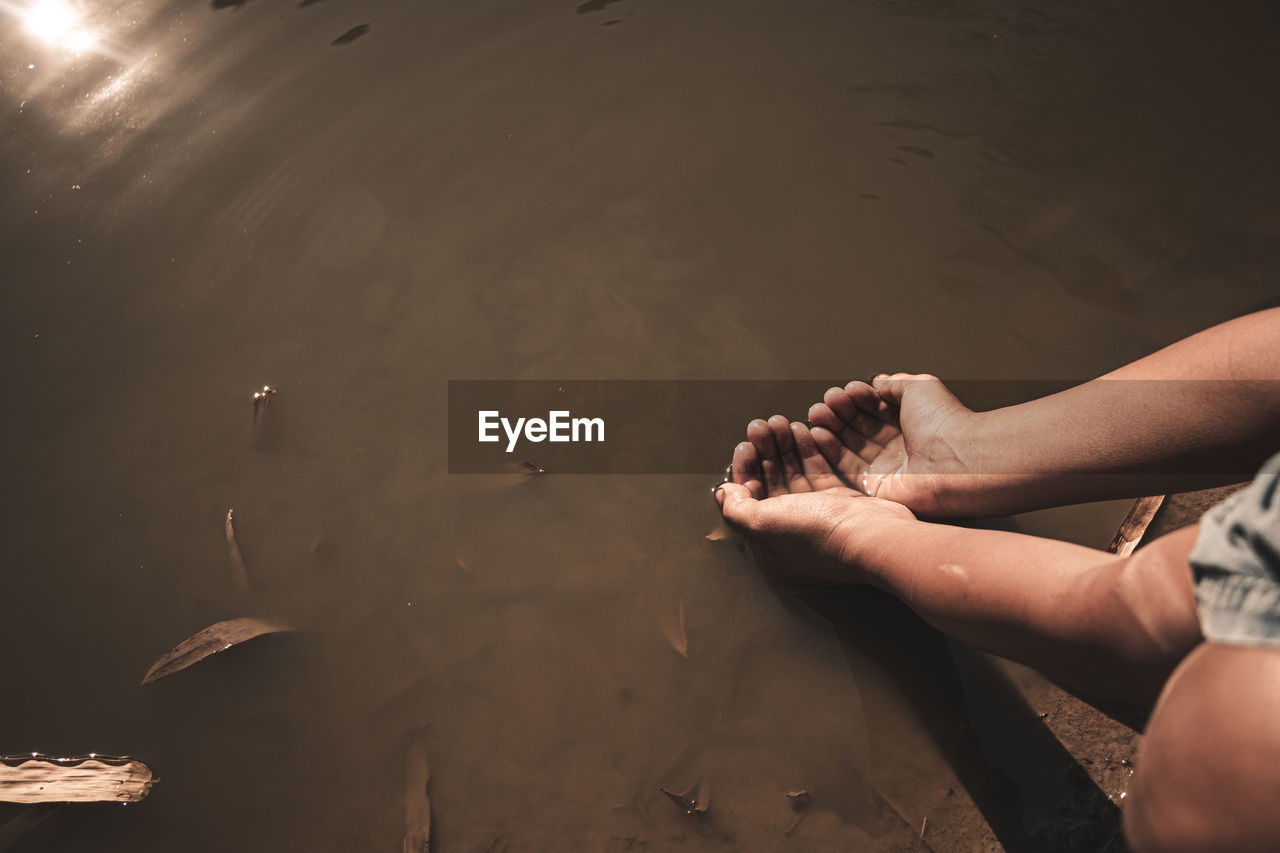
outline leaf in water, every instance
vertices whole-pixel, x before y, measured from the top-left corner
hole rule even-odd
[[[405,835],[403,843],[403,853],[430,853],[431,810],[428,792],[430,773],[424,733],[420,730],[413,734],[405,765],[406,794],[405,805]]]
[[[18,803],[95,802],[138,802],[145,798],[155,783],[150,769],[144,764],[133,759],[93,755],[75,758],[57,758],[34,753],[26,755],[0,757],[0,801]]]
[[[706,812],[710,805],[710,784],[701,779],[686,791],[678,793],[663,787],[659,789],[688,814],[701,814]]]
[[[791,800],[792,810],[797,815],[792,825],[785,833],[788,838],[794,833],[809,811],[811,803],[811,796],[808,791],[802,790],[786,792],[786,796]]]
[[[688,658],[688,641],[685,626],[685,613],[682,599],[679,603],[675,624],[665,624],[661,625],[662,632],[672,647],[683,657]]]
[[[233,583],[240,592],[247,590],[248,584],[247,572],[241,555],[233,525],[233,508],[229,508],[225,521],[225,533]]]
[[[207,657],[264,634],[292,631],[292,627],[279,623],[274,623],[252,618],[240,618],[214,624],[199,632],[176,646],[154,663],[145,676],[141,684],[146,684],[184,669]]]

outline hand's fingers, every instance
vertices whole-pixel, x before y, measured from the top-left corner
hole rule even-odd
[[[774,415],[769,419],[768,423],[773,434],[783,469],[783,477],[787,491],[794,493],[813,491],[796,451],[795,443],[788,419],[781,415]]]
[[[766,497],[786,493],[784,482],[782,465],[772,430],[764,420],[756,419],[749,423],[747,429],[747,438],[754,447],[759,457]]]
[[[853,452],[831,431],[822,427],[815,427],[810,432],[816,446],[819,451],[826,460],[844,480],[857,489],[865,492],[865,476],[870,464]]]
[[[852,438],[847,433],[854,432],[864,440],[869,440],[882,447],[894,433],[891,427],[887,437],[881,439],[880,433],[886,429],[885,423],[871,416],[859,407],[844,388],[830,388],[824,395],[823,402],[834,411],[846,429],[835,431],[841,439],[847,442]]]
[[[764,488],[758,454],[750,442],[745,441],[739,443],[735,448],[730,469],[732,483],[746,486],[753,497],[760,498],[764,496]]]
[[[881,445],[873,441],[861,432],[841,419],[827,403],[820,403],[811,407],[808,413],[808,420],[816,427],[821,427],[833,434],[846,449],[861,458],[866,464],[870,464],[883,449]],[[829,459],[834,465],[836,459]]]
[[[859,391],[859,398],[855,399],[846,389],[836,388],[829,389],[824,396],[824,401],[840,418],[842,422],[865,439],[882,447],[899,433],[896,422],[887,422],[876,415],[882,408],[886,411],[891,410],[868,385],[869,397]],[[842,440],[847,440],[844,432],[837,432]]]
[[[841,486],[842,482],[825,458],[815,443],[812,432],[804,424],[792,423],[790,426],[796,451],[809,483],[814,490],[819,490]]]
[[[840,419],[844,424],[852,424],[859,411],[854,401],[843,388],[833,386],[823,393],[823,401]]]
[[[837,434],[844,424],[832,409],[824,403],[817,403],[810,406],[807,415],[810,425],[823,427]]]
[[[740,532],[749,533],[758,529],[760,521],[759,500],[751,495],[747,487],[736,483],[725,483],[717,489],[715,496],[722,512],[722,516],[729,525]]]
[[[895,427],[899,426],[898,413],[898,407],[890,405],[880,396],[870,384],[860,381],[852,381],[845,386],[844,391],[859,409],[879,421]]]

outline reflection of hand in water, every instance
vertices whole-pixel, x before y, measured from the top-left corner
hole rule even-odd
[[[899,374],[877,376],[873,385],[857,381],[827,391],[822,401],[809,409],[813,441],[842,478],[861,492],[903,504],[914,512],[932,516],[967,514],[968,508],[958,503],[959,486],[966,480],[961,475],[973,470],[965,456],[976,418],[935,376]]]
[[[783,416],[775,416],[768,421],[753,420],[747,429],[748,439],[735,449],[730,480],[715,492],[726,521],[749,538],[763,566],[792,580],[823,583],[859,581],[860,533],[868,525],[914,521],[911,511],[896,502],[870,497],[843,485],[818,448],[808,427],[798,423],[789,424]]]

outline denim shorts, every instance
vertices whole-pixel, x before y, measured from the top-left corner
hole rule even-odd
[[[1190,556],[1199,619],[1203,635],[1208,640],[1226,644],[1280,646],[1280,464],[1280,453],[1265,464],[1251,484],[1209,511],[1201,518],[1199,535]]]

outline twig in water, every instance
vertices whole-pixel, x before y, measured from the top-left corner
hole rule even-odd
[[[248,586],[248,580],[247,573],[238,544],[233,524],[233,508],[229,508],[225,520],[225,533],[233,583],[239,592],[244,592]]]

